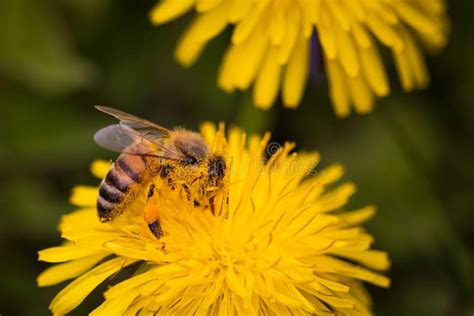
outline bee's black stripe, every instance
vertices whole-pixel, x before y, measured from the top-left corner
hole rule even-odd
[[[114,205],[111,203],[105,200],[103,197],[99,196],[97,202],[97,209],[99,218],[101,222],[105,222],[111,220],[113,217],[114,209]]]
[[[103,181],[100,186],[99,193],[100,196],[107,201],[113,203],[117,203],[121,201],[124,193],[114,186],[110,184],[105,181]]]
[[[133,181],[138,182],[140,177],[140,174],[133,170],[123,157],[119,157],[119,158],[117,161],[119,167],[124,171],[126,175],[130,177]]]
[[[156,185],[152,184],[151,185],[148,192],[147,197],[148,198],[152,197],[154,193],[155,186]]]
[[[130,183],[128,182],[130,181],[123,181],[120,177],[117,170],[115,169],[116,165],[113,165],[107,174],[105,180],[105,182],[116,188],[122,192],[127,192],[128,187]]]

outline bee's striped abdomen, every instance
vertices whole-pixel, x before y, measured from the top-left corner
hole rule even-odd
[[[97,209],[99,218],[102,222],[109,221],[122,212],[118,207],[130,190],[130,186],[140,182],[142,173],[146,168],[145,162],[141,156],[133,155],[121,154],[116,161],[110,168],[106,176],[102,181],[99,188],[99,194],[97,202]]]
[[[104,180],[99,189],[99,196],[103,198],[105,200],[111,203],[117,203],[121,201],[123,197],[124,193],[114,186],[109,183],[105,181]]]

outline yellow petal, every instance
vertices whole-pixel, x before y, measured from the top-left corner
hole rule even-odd
[[[150,15],[151,22],[157,25],[165,23],[174,19],[184,14],[191,9],[194,4],[195,0],[164,0],[159,3],[151,10]]]
[[[135,240],[131,240],[123,238],[124,240],[118,238],[115,240],[106,242],[103,247],[118,256],[133,258],[149,261],[158,262],[166,260],[163,252],[157,249],[159,247],[151,247],[148,250],[145,246],[145,243],[150,241]]]
[[[356,20],[360,22],[366,20],[366,14],[368,10],[361,5],[359,1],[344,1],[347,8],[346,10],[350,11],[353,15]],[[371,4],[370,0],[369,1]]]
[[[283,102],[286,107],[293,108],[298,106],[302,98],[305,89],[309,71],[309,55],[310,51],[309,44],[309,40],[305,39],[302,34],[299,37],[298,42],[294,50],[286,69],[283,84]]]
[[[338,208],[347,203],[350,196],[353,195],[356,189],[355,185],[352,183],[346,183],[326,193],[318,198],[318,202],[312,207],[318,212],[325,212],[337,209]]]
[[[375,45],[376,44],[365,47],[360,47],[359,54],[364,74],[367,79],[367,82],[376,95],[381,97],[388,95],[389,91],[390,91],[387,74],[380,55]]]
[[[349,115],[350,111],[349,102],[349,94],[347,82],[345,75],[337,61],[326,59],[326,65],[328,73],[329,85],[330,91],[330,95],[334,108],[336,115],[340,117],[344,117]]]
[[[354,45],[353,40],[351,37],[351,33],[345,31],[339,27],[335,27],[335,34],[336,38],[339,62],[349,77],[355,77],[359,75],[359,71],[360,69],[357,51]]]
[[[183,66],[188,67],[192,65],[196,60],[209,40],[213,38],[223,31],[227,24],[227,18],[226,18],[229,7],[229,2],[225,1],[216,8],[205,13],[198,15],[194,20],[191,26],[189,27],[181,38],[175,53],[175,57]]]
[[[96,232],[108,224],[101,223],[98,218],[97,213],[95,206],[93,207],[79,210],[69,214],[62,216],[59,228],[62,234],[62,237],[68,240],[77,240],[84,237]]]
[[[304,14],[311,24],[317,24],[319,20],[320,16],[321,6],[321,0],[302,0],[304,10],[305,10]]]
[[[380,270],[384,270],[388,269],[390,265],[390,261],[387,253],[385,252],[373,250],[360,251],[336,250],[330,250],[328,253],[360,263],[369,268]]]
[[[288,13],[288,23],[285,35],[279,48],[279,62],[283,65],[287,63],[294,49],[298,35],[300,31],[299,22],[300,17],[299,12],[295,9],[291,9]]]
[[[352,25],[351,31],[355,41],[358,46],[365,48],[367,48],[373,45],[373,42],[370,35],[364,26],[356,22],[355,21]]]
[[[218,86],[223,90],[228,93],[233,92],[236,86],[235,83],[235,77],[237,65],[235,61],[239,56],[239,47],[235,46],[236,45],[231,45],[226,51],[223,58],[219,69],[217,81]]]
[[[220,0],[196,0],[196,11],[200,13],[209,11],[214,9],[221,3],[226,1]]]
[[[97,203],[98,189],[97,187],[87,186],[76,186],[73,190],[71,195],[70,202],[71,204],[82,207],[95,207],[96,203]]]
[[[312,182],[316,182],[320,185],[323,186],[334,182],[338,180],[343,176],[344,172],[344,167],[340,164],[334,164],[319,172],[314,178],[314,180],[309,180]]]
[[[229,14],[229,22],[234,24],[239,21],[246,16],[247,16],[248,12],[252,9],[253,5],[254,4],[252,0],[240,0],[236,1],[232,1],[232,5]]]
[[[78,247],[74,245],[69,245],[63,246],[49,248],[42,250],[38,252],[39,258],[40,261],[53,262],[63,262],[82,258],[103,253],[103,249],[98,244],[98,247]]]
[[[317,280],[322,284],[332,290],[339,292],[349,292],[350,288],[350,287],[340,283],[335,282],[325,279],[321,277],[317,277]]]
[[[236,87],[243,91],[247,89],[255,78],[262,62],[262,58],[267,50],[268,37],[260,30],[256,30],[245,42],[239,45],[239,59],[235,58],[233,62],[236,64],[234,76],[234,83]]]
[[[373,110],[374,101],[374,97],[372,92],[369,88],[365,80],[362,76],[360,76],[353,78],[349,78],[348,82],[349,84],[349,88],[356,112],[360,114],[364,114],[368,113]]]
[[[342,214],[341,213],[339,217],[340,219],[339,226],[345,227],[346,226],[350,226],[360,224],[366,221],[372,217],[374,216],[376,210],[374,206],[367,206],[357,210]]]
[[[120,258],[116,258],[103,263],[72,282],[59,293],[56,296],[50,304],[50,308],[54,314],[66,314],[78,306],[86,297],[94,289],[108,277],[119,271],[123,268],[135,262],[135,260]]]
[[[200,133],[208,143],[212,143],[215,138],[216,134],[216,125],[210,122],[205,122],[201,124],[200,129]]]
[[[317,260],[317,265],[316,269],[326,269],[329,271],[368,282],[378,286],[384,287],[388,287],[390,284],[390,279],[380,274],[367,269],[357,265],[352,264],[336,258],[328,256],[320,256]]]
[[[97,160],[93,162],[90,168],[93,175],[98,178],[101,179],[102,179],[105,177],[109,170],[111,163],[110,161],[101,160]]]
[[[232,42],[235,46],[245,41],[252,33],[260,20],[263,13],[259,10],[253,10],[251,13],[238,23],[233,32],[232,38]],[[261,21],[266,20],[265,18]]]
[[[392,54],[394,59],[396,68],[402,87],[404,91],[408,92],[412,91],[415,87],[415,83],[413,74],[409,60],[406,50],[400,52],[392,49]]]
[[[354,305],[353,301],[347,299],[343,299],[335,296],[331,296],[322,294],[316,293],[316,296],[324,302],[325,302],[333,306],[340,308],[344,308],[353,309]]]
[[[335,23],[341,27],[344,32],[348,32],[350,29],[350,22],[349,18],[346,14],[345,8],[342,6],[336,1],[326,1],[325,3],[327,6],[329,10],[327,11],[333,16]]]
[[[66,280],[74,278],[82,274],[87,271],[95,265],[106,256],[109,254],[103,252],[102,254],[94,255],[64,263],[55,265],[47,269],[40,274],[37,279],[38,286],[42,287],[57,284]]]
[[[112,300],[107,300],[89,314],[89,316],[105,316],[103,315],[112,316],[119,316],[124,315],[127,310],[129,309],[133,302],[140,293],[133,293],[133,292],[118,299]]]
[[[381,42],[386,45],[399,52],[404,49],[404,44],[402,39],[398,33],[394,30],[393,26],[389,25],[383,21],[376,15],[373,14],[368,17],[366,22],[368,27]]]
[[[407,24],[411,26],[415,29],[424,34],[436,34],[440,32],[436,19],[433,19],[433,17],[422,13],[421,10],[415,8],[414,6],[402,1],[403,2],[396,2],[394,7],[398,14]]]
[[[324,51],[326,57],[330,60],[334,60],[337,56],[338,52],[337,50],[336,37],[334,27],[330,15],[326,14],[321,14],[321,23],[318,27],[319,40]]]
[[[237,275],[233,267],[229,266],[226,272],[226,283],[228,287],[238,295],[242,297],[249,295],[248,291],[245,288],[243,281]]]
[[[270,17],[269,24],[268,28],[270,35],[271,44],[275,46],[280,45],[285,35],[287,27],[286,7],[282,5],[273,5],[270,11]]]
[[[264,109],[268,109],[272,105],[276,98],[278,93],[279,88],[281,67],[278,61],[278,55],[276,49],[270,49],[261,69],[259,75],[255,84],[254,93],[254,102],[257,107]]]
[[[414,79],[418,88],[426,88],[430,82],[430,78],[425,63],[424,58],[420,51],[420,49],[415,41],[412,36],[405,28],[401,28],[400,30],[405,42],[406,48],[406,56],[410,63]]]

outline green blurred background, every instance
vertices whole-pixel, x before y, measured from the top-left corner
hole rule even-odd
[[[340,120],[336,118],[329,103],[324,75],[319,76],[309,84],[304,100],[297,111],[283,109],[279,103],[267,113],[252,108],[250,93],[228,95],[218,90],[215,83],[219,61],[228,42],[229,31],[210,44],[197,64],[192,69],[182,69],[172,60],[173,49],[190,16],[159,28],[152,27],[146,17],[155,1],[95,0],[0,0],[0,196],[1,208],[0,235],[1,315],[48,315],[48,303],[63,285],[42,289],[36,287],[35,278],[48,264],[37,262],[37,250],[58,244],[60,240],[56,227],[60,216],[72,210],[67,199],[74,184],[98,184],[89,173],[89,164],[96,158],[112,159],[116,155],[102,150],[91,140],[94,131],[113,121],[94,109],[93,104],[109,105],[154,120],[165,126],[181,125],[195,129],[203,119],[241,125],[251,132],[273,131],[275,141],[295,140],[301,149],[318,149],[324,158],[321,167],[340,161],[348,168],[345,179],[357,182],[358,192],[349,205],[355,208],[372,202],[380,208],[377,217],[368,224],[368,230],[376,236],[375,247],[389,251],[394,262],[390,273],[393,283],[389,290],[370,287],[377,315],[472,315],[474,311],[474,211],[474,28],[472,17],[474,5],[471,0],[454,0],[449,3],[453,26],[450,44],[442,54],[428,59],[434,82],[429,90],[408,95],[401,92],[390,59],[385,58],[392,78],[393,94],[379,103],[373,114]],[[82,315],[101,300],[99,292],[95,292],[73,315]]]

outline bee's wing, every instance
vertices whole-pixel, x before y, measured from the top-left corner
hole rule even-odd
[[[120,120],[120,124],[109,126],[100,130],[95,134],[94,138],[97,143],[103,147],[110,150],[132,154],[154,156],[162,158],[177,160],[184,158],[184,154],[176,150],[175,146],[171,146],[162,140],[170,135],[170,130],[149,121],[113,108],[102,106],[96,106],[97,109],[103,112],[115,117]]]
[[[147,136],[132,128],[126,125],[114,124],[101,129],[94,135],[94,141],[102,147],[113,151],[135,155],[150,156],[173,160],[182,159],[181,154],[172,149],[164,142],[162,138],[148,135]]]
[[[141,134],[146,137],[160,138],[169,134],[170,132],[169,130],[152,122],[138,117],[124,112],[119,110],[104,106],[96,106],[96,109],[110,115],[115,117],[120,120],[120,125],[125,125],[133,129]]]

